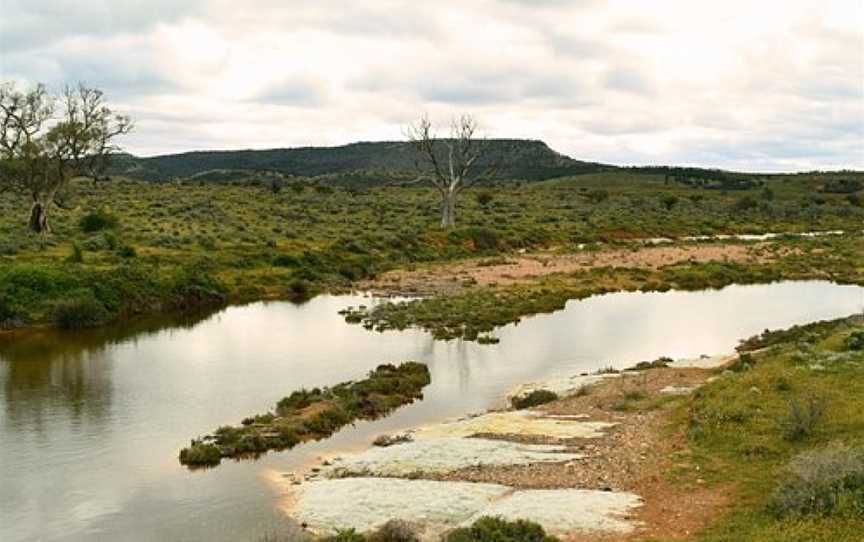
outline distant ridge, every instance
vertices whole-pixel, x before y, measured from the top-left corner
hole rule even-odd
[[[301,177],[324,177],[335,182],[374,183],[376,179],[388,180],[412,177],[416,156],[414,148],[405,141],[384,141],[380,142],[361,142],[335,147],[303,147],[260,150],[198,151],[149,157],[137,157],[127,154],[116,155],[108,173],[144,180],[157,181],[192,177],[204,181],[228,180],[242,173],[269,172]],[[501,163],[496,176],[500,178],[537,180],[611,170],[614,166],[576,160],[555,151],[539,140],[493,139],[486,141],[488,160]]]

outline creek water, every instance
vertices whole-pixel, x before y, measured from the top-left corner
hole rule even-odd
[[[230,307],[210,315],[155,320],[77,333],[46,331],[0,339],[0,540],[11,542],[37,540],[254,541],[264,532],[292,528],[280,507],[289,486],[283,474],[315,461],[319,456],[365,447],[379,434],[499,406],[507,392],[519,384],[591,371],[607,366],[624,367],[665,355],[677,358],[731,352],[739,340],[759,332],[817,320],[844,316],[864,310],[864,288],[819,281],[804,281],[730,287],[696,292],[616,293],[569,302],[563,311],[528,318],[495,331],[499,345],[434,341],[427,332],[413,330],[376,333],[343,322],[337,311],[347,306],[376,302],[361,296],[321,296],[301,305],[278,301]],[[177,454],[190,438],[271,408],[278,399],[301,387],[328,385],[360,377],[380,363],[418,360],[428,364],[433,378],[423,400],[398,410],[390,417],[345,428],[329,439],[247,461],[225,460],[218,468],[191,472],[178,463]]]

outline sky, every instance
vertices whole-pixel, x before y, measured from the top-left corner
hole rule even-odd
[[[475,116],[485,137],[542,139],[554,149],[578,159],[618,164],[679,164],[753,171],[788,171],[849,168],[864,169],[864,0],[627,0],[437,0],[433,2],[377,0],[259,0],[244,2],[221,0],[0,0],[0,79],[25,86],[41,82],[56,90],[79,80],[102,89],[113,108],[133,116],[136,130],[120,143],[132,154],[148,155],[195,150],[337,145],[358,141],[403,139],[405,126],[424,113],[445,128],[450,117],[467,112]]]

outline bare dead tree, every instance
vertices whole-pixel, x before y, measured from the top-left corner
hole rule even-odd
[[[419,175],[413,182],[425,182],[436,188],[441,197],[441,227],[454,227],[456,220],[456,207],[458,195],[465,190],[494,176],[497,166],[488,155],[488,141],[477,137],[477,123],[473,116],[466,114],[451,120],[450,137],[442,139],[437,138],[432,124],[428,117],[424,115],[418,121],[407,128],[407,137],[417,151],[416,167]]]
[[[79,177],[97,178],[105,170],[111,155],[121,150],[114,143],[114,139],[132,130],[130,117],[116,114],[106,106],[102,91],[81,84],[66,88],[60,96],[51,95],[42,84],[29,91],[19,91],[13,83],[5,83],[0,86],[0,190],[15,190],[28,195],[32,200],[28,224],[32,232],[46,234],[51,232],[49,217],[52,206],[64,207],[63,193],[72,178]]]

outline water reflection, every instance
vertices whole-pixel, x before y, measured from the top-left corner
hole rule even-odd
[[[0,343],[0,540],[249,540],[283,518],[278,512],[278,474],[331,452],[365,445],[378,433],[485,409],[499,402],[505,392],[520,383],[593,370],[606,365],[624,366],[663,355],[682,357],[731,351],[739,339],[764,330],[861,311],[864,289],[819,281],[726,288],[722,291],[612,294],[569,303],[564,311],[530,318],[497,331],[501,344],[486,346],[458,341],[438,342],[420,331],[374,333],[342,322],[338,309],[371,301],[355,296],[322,296],[300,307],[286,303],[257,303],[193,317],[185,316],[75,334],[46,332]],[[189,438],[272,407],[277,400],[296,388],[331,384],[361,377],[377,364],[411,359],[427,362],[433,377],[422,401],[399,410],[391,417],[346,428],[327,440],[268,455],[256,462],[226,462],[215,470],[191,473],[177,463],[176,454]]]
[[[68,332],[52,329],[46,329],[0,337],[0,360],[7,362],[0,365],[0,375],[4,390],[4,423],[38,432],[43,431],[45,414],[59,407],[68,409],[69,421],[76,426],[98,420],[110,411],[112,392],[111,378],[112,364],[111,347],[126,342],[133,344],[143,341],[164,330],[190,329],[217,311],[179,314],[138,320],[106,328]]]

